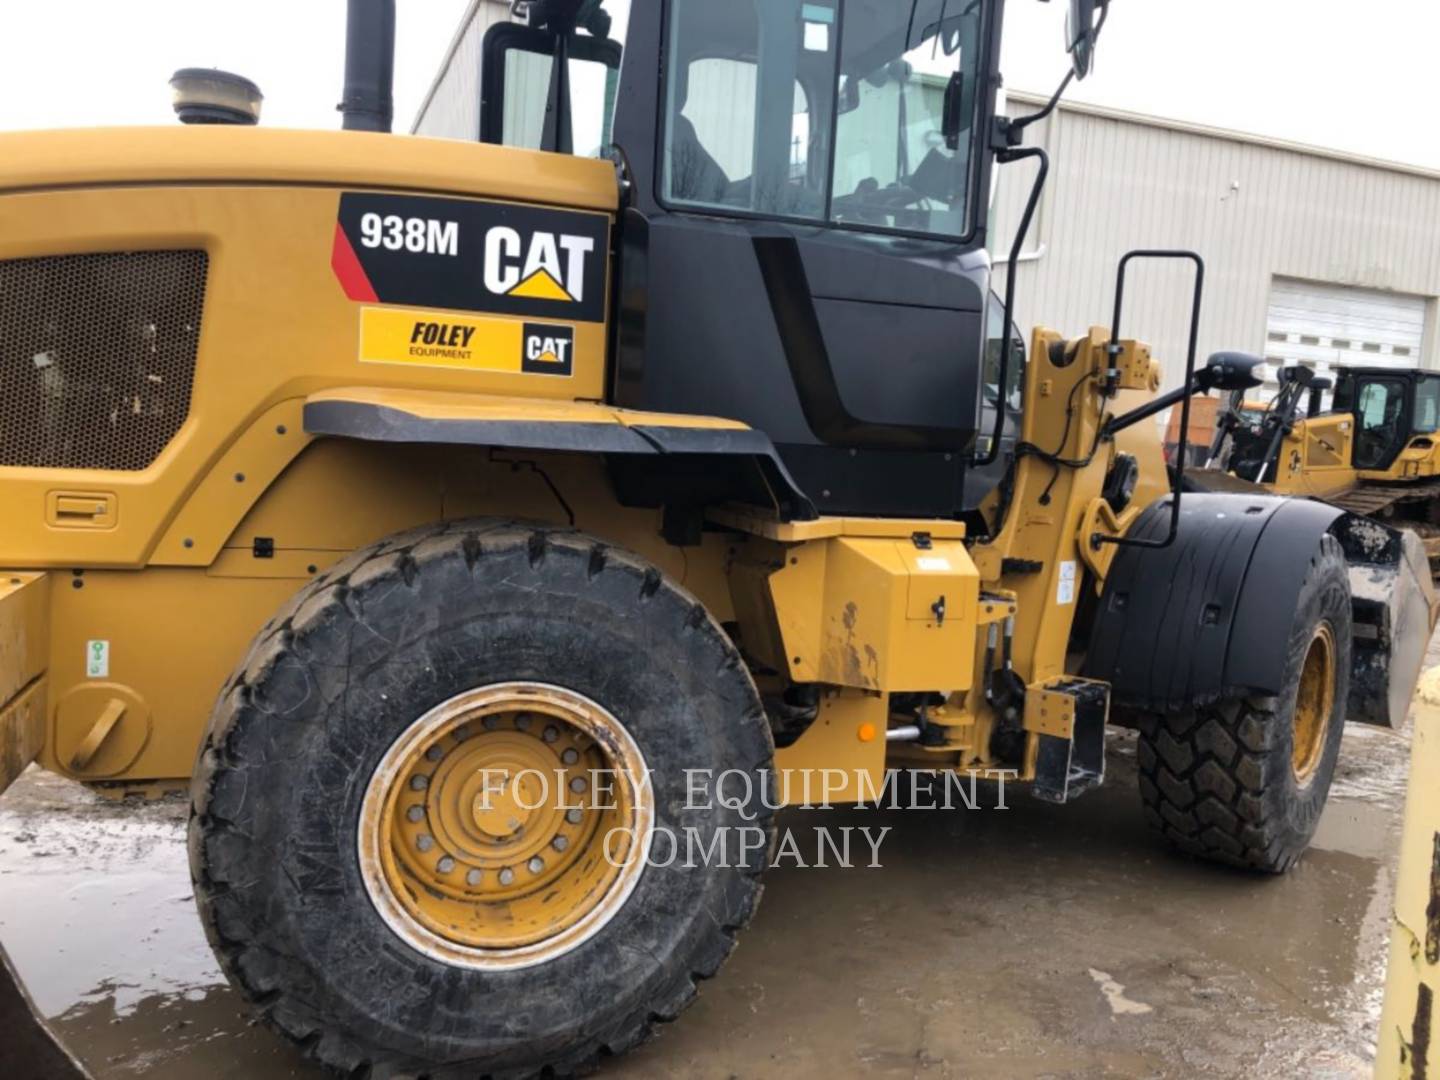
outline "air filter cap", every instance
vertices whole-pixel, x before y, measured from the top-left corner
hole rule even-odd
[[[244,77],[218,69],[186,68],[175,72],[170,81],[175,112],[184,124],[227,124],[256,125],[259,121],[263,96],[257,85]]]

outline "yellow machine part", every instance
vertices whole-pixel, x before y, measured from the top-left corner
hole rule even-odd
[[[636,552],[698,595],[719,620],[734,618],[724,571],[728,548],[719,534],[707,534],[699,547],[675,548],[661,540],[659,511],[626,509],[613,502],[601,461],[577,455],[518,453],[448,446],[403,446],[321,438],[312,442],[243,515],[206,567],[152,566],[141,570],[95,569],[55,578],[48,605],[49,629],[35,632],[50,658],[50,711],[42,762],[47,768],[88,781],[177,779],[189,776],[198,740],[217,693],[255,634],[308,580],[357,548],[404,529],[441,520],[490,516],[574,526]],[[87,672],[90,642],[104,642],[107,659],[103,674]],[[253,540],[258,537],[277,538],[272,553],[257,558]],[[91,733],[104,724],[107,730],[96,749],[79,755]]]
[[[886,760],[890,694],[908,691],[968,690],[974,673],[966,660],[979,628],[979,575],[964,544],[964,525],[945,521],[822,518],[814,522],[767,526],[740,514],[719,513],[714,517],[757,532],[740,545],[730,567],[731,587],[746,654],[797,683],[825,685],[816,720],[794,744],[776,751],[782,798],[788,803],[858,801],[881,791]]]
[[[1386,991],[1380,1025],[1375,1074],[1378,1080],[1410,1080],[1434,1073],[1440,1061],[1440,668],[1432,668],[1422,676],[1413,716],[1412,770],[1409,783],[1398,875]]]
[[[20,133],[0,136],[0,259],[158,249],[201,249],[208,254],[204,312],[188,419],[152,465],[139,471],[6,469],[0,512],[0,566],[71,567],[209,566],[246,512],[307,443],[300,414],[307,397],[360,382],[382,389],[496,396],[514,403],[596,401],[604,397],[606,333],[604,321],[574,323],[574,370],[569,378],[403,364],[361,363],[361,309],[344,292],[330,264],[341,191],[424,186],[427,191],[531,204],[547,201],[612,221],[616,195],[609,164],[538,152],[526,169],[515,168],[515,150],[437,140],[408,140],[399,155],[393,140],[354,133],[247,131],[240,140],[195,128],[149,131]],[[76,513],[88,503],[102,509]]]
[[[1321,497],[1354,488],[1361,475],[1351,466],[1354,438],[1354,420],[1350,414],[1337,414],[1296,421],[1291,432],[1284,439],[1280,450],[1274,489],[1280,493]]]
[[[0,574],[0,793],[10,785],[39,754],[45,741],[46,678],[49,658],[50,575],[32,572]]]

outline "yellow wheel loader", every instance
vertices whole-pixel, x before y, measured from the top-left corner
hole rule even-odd
[[[894,769],[1014,781],[1059,804],[1104,782],[1106,722],[1138,726],[1141,806],[1159,834],[1181,852],[1261,872],[1284,872],[1302,855],[1326,800],[1346,719],[1393,725],[1403,718],[1432,625],[1433,592],[1419,541],[1313,500],[1172,488],[1153,417],[1203,391],[1253,388],[1255,358],[1226,353],[1197,364],[1193,326],[1183,385],[1160,395],[1160,363],[1123,326],[1125,280],[1162,259],[1193,266],[1198,325],[1204,262],[1191,252],[1135,251],[1118,268],[1113,322],[1069,340],[1045,328],[1012,342],[1013,280],[1007,284],[995,377],[988,378],[986,193],[994,167],[1038,159],[1027,228],[1049,163],[997,109],[1002,0],[671,0],[630,6],[624,32],[600,0],[534,0],[484,40],[476,143],[388,135],[394,0],[352,0],[343,133],[273,131],[245,124],[0,135],[0,725],[6,783],[30,761],[106,791],[189,782],[189,857],[200,914],[225,974],[270,1027],[345,1075],[508,1076],[573,1073],[638,1044],[716,973],[755,909],[782,805],[878,801],[900,787]],[[192,74],[176,82],[186,120],[253,119],[254,94]],[[1105,7],[1073,0],[1070,77],[1087,72]],[[576,92],[580,64],[604,69],[603,101]]]
[[[1206,490],[1236,490],[1236,486],[1214,476],[1214,469],[1281,493],[1319,498],[1348,511],[1416,534],[1422,540],[1433,570],[1440,572],[1440,399],[1440,373],[1382,367],[1348,367],[1331,379],[1300,365],[1278,371],[1279,393],[1266,407],[1244,402],[1236,394],[1218,421],[1208,470],[1189,470],[1192,486]],[[1323,394],[1334,390],[1330,409],[1323,408]]]

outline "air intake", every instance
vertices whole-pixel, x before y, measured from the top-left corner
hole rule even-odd
[[[174,436],[189,413],[207,272],[205,251],[184,250],[54,256],[0,261],[0,466],[137,471],[149,467]]]

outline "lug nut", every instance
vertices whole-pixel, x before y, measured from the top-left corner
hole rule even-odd
[[[425,790],[429,784],[429,777],[423,774],[417,774],[412,776],[410,783],[410,787],[414,790],[418,791]]]
[[[577,793],[581,793],[585,791],[587,787],[587,783],[585,779],[581,777],[576,777],[570,781],[570,791]]]
[[[531,719],[528,714],[520,713],[515,720],[515,725],[518,730],[527,731],[531,725]]]
[[[462,742],[470,738],[471,734],[468,725],[460,725],[454,730],[453,735],[454,739],[458,742]]]
[[[472,869],[467,872],[466,879],[467,886],[476,887],[481,883],[482,877],[482,872],[478,869]]]
[[[484,717],[482,723],[485,729],[492,731],[497,728],[499,722],[497,717],[492,715]]]
[[[571,824],[578,824],[582,821],[583,813],[579,808],[572,808],[566,812],[566,821]]]
[[[563,836],[556,836],[552,841],[552,847],[558,852],[563,852],[568,846],[568,839]]]
[[[573,765],[578,761],[579,755],[577,751],[573,748],[567,748],[561,755],[562,762],[567,765]]]
[[[434,844],[433,838],[427,834],[420,834],[416,840],[416,846],[422,853],[427,852],[433,848]]]
[[[454,858],[446,854],[440,858],[437,864],[437,871],[443,874],[447,874],[453,871],[456,864]]]
[[[413,805],[407,811],[407,819],[413,823],[419,823],[424,817],[424,810],[422,806],[418,805]]]
[[[527,865],[532,874],[539,874],[544,868],[544,861],[537,856],[530,859]]]
[[[547,743],[553,743],[559,738],[559,730],[552,725],[545,728],[542,737],[543,741]]]
[[[498,875],[499,883],[503,886],[507,886],[514,882],[514,872],[511,868],[507,867],[501,870]]]
[[[426,751],[425,755],[427,759],[433,762],[439,761],[443,755],[443,749],[438,745],[433,745]]]

